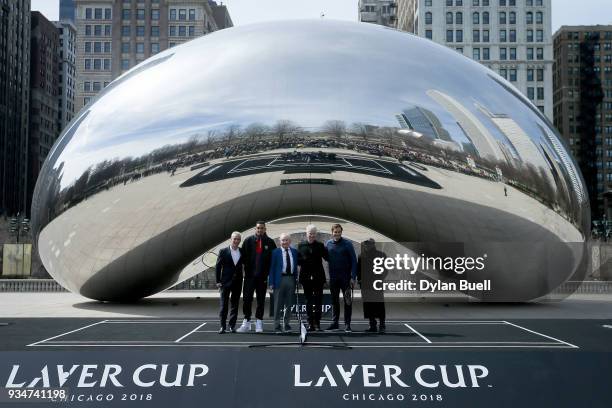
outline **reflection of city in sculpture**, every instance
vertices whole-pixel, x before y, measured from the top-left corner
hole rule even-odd
[[[488,253],[487,278],[492,279],[493,291],[480,297],[490,300],[523,300],[545,295],[570,277],[580,277],[585,271],[584,239],[588,234],[588,207],[581,178],[551,125],[507,83],[482,66],[426,40],[372,25],[324,21],[306,21],[245,26],[221,31],[158,54],[115,81],[72,122],[52,150],[37,183],[32,213],[39,253],[49,273],[67,288],[95,299],[117,300],[144,297],[190,277],[201,255],[221,244],[233,230],[247,230],[259,219],[272,221],[286,217],[318,215],[356,223],[397,242],[413,242],[438,255],[435,243],[452,242],[464,245],[452,256]],[[384,72],[371,61],[372,50],[386,60]],[[174,84],[159,90],[158,83]],[[484,276],[463,276],[477,281]],[[208,55],[218,56],[213,64]],[[453,279],[441,273],[437,278]],[[346,48],[343,43],[360,44]]]

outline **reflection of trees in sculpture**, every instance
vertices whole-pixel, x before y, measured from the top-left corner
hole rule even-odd
[[[280,120],[272,127],[272,131],[278,139],[278,143],[281,144],[283,143],[285,138],[289,136],[293,136],[299,133],[302,129],[295,122],[288,120]]]
[[[225,135],[225,139],[224,137],[227,147],[231,144],[234,139],[239,138],[241,134],[240,125],[235,124],[231,124],[226,128]]]
[[[340,141],[346,132],[346,125],[344,121],[338,120],[329,120],[324,123],[323,127],[323,131],[329,134],[334,137],[339,141]]]
[[[251,124],[246,127],[244,133],[248,140],[252,143],[256,142],[257,139],[262,137],[266,135],[270,131],[269,127],[259,122],[256,122]]]
[[[362,141],[367,143],[368,139],[370,136],[372,126],[366,124],[361,122],[356,122],[352,124],[350,128],[350,132],[362,139],[364,140]]]

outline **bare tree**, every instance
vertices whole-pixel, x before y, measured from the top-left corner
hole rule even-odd
[[[369,131],[368,126],[364,123],[360,122],[356,122],[351,125],[351,132],[357,136],[363,139],[363,141],[367,143],[369,135]]]
[[[228,146],[230,145],[235,138],[239,137],[241,133],[240,129],[240,125],[234,124],[227,126],[225,133],[225,140]]]
[[[279,144],[282,144],[285,138],[285,137],[294,135],[300,132],[301,128],[293,122],[289,120],[278,120],[272,129],[273,133],[278,137]]]
[[[338,120],[329,120],[324,123],[323,127],[323,131],[329,134],[339,140],[345,135],[346,131],[346,125],[344,121]]]
[[[248,125],[244,132],[251,143],[262,137],[266,134],[269,130],[268,126],[258,122],[251,123],[253,124]]]
[[[217,135],[217,131],[215,130],[208,130],[207,133],[205,145],[206,149],[210,149],[213,144],[215,139]]]

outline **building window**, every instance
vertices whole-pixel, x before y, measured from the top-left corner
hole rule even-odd
[[[507,60],[507,49],[505,48],[500,48],[500,60]]]
[[[88,92],[91,91],[91,83],[86,81],[85,83],[84,81],[84,91]]]
[[[151,12],[151,20],[159,20],[160,18],[160,10],[158,9],[152,9]]]
[[[179,37],[185,37],[186,35],[186,26],[179,26],[179,31],[178,33]]]
[[[426,38],[431,40],[432,38],[432,30],[427,30],[425,31],[426,37]]]
[[[94,82],[93,83],[93,88],[92,86],[93,91],[99,92],[101,89],[101,83],[96,81]]]
[[[537,81],[544,81],[544,69],[537,69]]]
[[[463,0],[456,0],[456,6],[459,6],[457,7],[463,6]]]
[[[533,6],[533,0],[526,0],[526,6],[530,7]]]
[[[463,49],[462,47],[458,47],[457,49],[456,47],[456,51],[461,54],[463,54]]]
[[[432,0],[425,0],[425,6],[430,7],[432,6]]]
[[[488,23],[489,25],[489,12],[483,12],[482,15],[483,24],[487,25]]]
[[[190,37],[194,37],[195,35],[195,26],[189,26],[188,29],[188,36]]]
[[[456,30],[456,42],[463,42],[463,30]]]
[[[90,20],[92,19],[92,9],[90,8],[86,8],[85,13],[85,19]]]
[[[534,37],[533,36],[533,30],[529,29],[526,32],[526,41],[529,42],[533,42]]]
[[[526,24],[533,24],[533,13],[531,12],[527,12],[526,15]]]
[[[483,48],[482,59],[486,61],[490,60],[490,49],[488,48]]]
[[[499,23],[502,24],[506,24],[506,12],[500,12],[499,15]]]
[[[453,30],[447,30],[446,33],[446,42],[453,42]]]
[[[183,21],[186,20],[186,9],[179,9],[179,20]]]
[[[480,22],[480,14],[478,12],[474,12],[473,15],[473,24],[479,24]]]
[[[122,42],[122,53],[126,54],[129,53],[130,53],[130,43],[128,42]]]
[[[430,12],[426,12],[425,15],[425,24],[432,24],[432,13]]]
[[[451,12],[447,12],[446,15],[446,24],[453,24],[453,13]]]
[[[527,69],[527,81],[529,82],[533,82],[534,80],[534,70],[532,69]]]
[[[122,36],[125,37],[129,37],[131,34],[131,27],[129,26],[122,26]]]
[[[94,42],[94,53],[101,53],[102,51],[102,43],[100,42]]]
[[[175,21],[177,18],[177,10],[175,9],[170,9],[170,17],[169,19],[173,21]]]
[[[195,21],[196,19],[196,10],[194,9],[189,9],[189,20],[191,21]]]
[[[543,48],[537,48],[536,54],[537,60],[542,60],[544,59],[544,55]]]
[[[455,23],[459,25],[462,25],[463,23],[463,13],[461,12],[457,12],[455,16]]]
[[[542,87],[538,87],[537,90],[537,99],[540,100],[544,100],[544,88]]]
[[[532,87],[528,87],[527,89],[527,93],[528,99],[529,99],[533,101],[535,98],[535,89]]]
[[[104,28],[104,35],[108,37],[112,36],[111,35],[111,30],[112,26],[110,25],[105,25]]]
[[[473,30],[473,42],[480,42],[480,31],[478,30]]]
[[[137,9],[137,20],[144,20],[145,18],[145,10],[143,9]]]
[[[532,48],[527,48],[526,59],[529,60],[533,60],[534,58],[534,49]]]
[[[170,26],[169,29],[169,36],[174,37],[176,36],[176,26]]]
[[[91,53],[92,48],[91,46],[91,42],[85,42],[85,53]]]
[[[509,15],[509,24],[516,24],[516,13],[514,12],[510,12]]]
[[[85,28],[85,35],[87,36],[91,36],[92,31],[91,29],[91,25],[86,25]]]
[[[94,70],[101,70],[102,68],[102,63],[101,59],[94,59],[93,66]]]
[[[507,79],[507,69],[503,68],[501,68],[500,71],[500,76],[501,76],[505,79]]]
[[[543,42],[543,30],[537,30],[536,33],[536,41],[539,42]]]
[[[91,70],[91,59],[85,59],[84,62],[84,69],[87,70]]]
[[[111,8],[110,10],[110,8],[106,8],[105,11],[105,20],[112,20]]]
[[[159,26],[151,26],[151,36],[154,37],[159,37],[160,33],[160,29]]]
[[[137,30],[136,35],[139,37],[144,37],[145,35],[145,27],[143,26],[136,26]]]
[[[94,25],[94,35],[97,36],[101,36],[102,34],[102,26],[100,25]]]
[[[83,97],[84,105],[87,105],[90,101],[91,98],[89,97],[85,97],[84,99]]]
[[[510,60],[516,60],[517,58],[517,49],[515,48],[510,48]]]
[[[477,61],[481,60],[480,59],[480,48],[473,48],[473,59]]]
[[[482,5],[485,6],[489,6],[489,0],[482,0]]]
[[[160,49],[160,47],[159,43],[151,43],[151,54],[154,54],[159,53]]]
[[[500,42],[507,42],[507,38],[506,34],[507,34],[506,30],[500,30],[499,34],[500,40]]]
[[[130,65],[130,63],[129,59],[123,59],[122,62],[122,69],[125,70],[129,69]]]
[[[101,20],[102,19],[102,15],[103,11],[102,8],[95,8],[94,14],[94,18],[97,20]]]
[[[490,40],[489,30],[483,30],[482,34],[482,38],[483,42],[489,42]]]
[[[449,7],[453,5],[453,0],[446,0],[446,6],[450,6]]]
[[[499,0],[499,5],[502,6],[506,6],[506,0]]]
[[[536,15],[536,24],[543,24],[543,13],[541,12],[537,12]]]
[[[509,33],[509,41],[512,42],[516,42],[516,30],[510,30]]]
[[[138,43],[136,43],[136,53],[140,54],[144,54],[144,43],[140,42]]]
[[[510,82],[516,82],[517,80],[517,70],[515,69],[510,69],[509,74],[509,78]]]
[[[479,0],[473,0],[472,2],[473,6],[479,6],[479,2],[480,4]]]

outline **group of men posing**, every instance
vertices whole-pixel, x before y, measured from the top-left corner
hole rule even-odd
[[[280,235],[280,249],[273,240],[267,236],[265,222],[257,221],[254,234],[245,239],[243,244],[240,248],[241,234],[237,231],[232,233],[229,247],[220,250],[216,264],[216,280],[220,293],[220,335],[227,331],[244,333],[252,330],[252,306],[254,293],[256,298],[255,323],[255,332],[262,333],[266,290],[274,296],[274,330],[277,334],[292,330],[289,324],[294,294],[298,283],[302,285],[305,297],[309,331],[322,331],[320,324],[322,308],[323,288],[326,281],[323,260],[328,262],[332,308],[332,322],[326,330],[332,331],[339,330],[339,296],[343,293],[345,331],[351,333],[352,291],[360,270],[356,254],[351,241],[342,238],[343,229],[339,223],[331,226],[332,239],[324,243],[317,241],[317,228],[310,224],[306,228],[307,239],[298,244],[297,249],[292,247],[290,235],[285,233]],[[385,332],[384,305],[373,310],[370,306],[370,332]],[[243,307],[244,319],[239,329],[235,328],[241,291],[243,295]],[[377,329],[376,318],[379,318],[380,325]],[[281,326],[281,315],[284,319]]]

